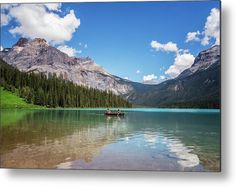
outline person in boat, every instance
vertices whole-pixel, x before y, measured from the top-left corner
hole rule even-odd
[[[111,112],[111,111],[108,107],[106,113],[110,114]]]

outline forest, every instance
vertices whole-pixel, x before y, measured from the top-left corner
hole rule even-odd
[[[1,80],[0,85],[6,90],[15,93],[22,98],[28,103],[49,107],[78,107],[82,108],[89,107],[133,107],[130,103],[119,96],[115,95],[110,91],[103,91],[96,89],[86,87],[77,85],[70,81],[68,81],[56,76],[55,74],[48,74],[48,76],[42,73],[28,73],[19,71],[18,69],[11,66],[2,60],[0,60],[0,74]]]

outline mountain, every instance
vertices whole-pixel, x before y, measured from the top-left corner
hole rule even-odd
[[[126,83],[130,81],[112,75],[106,71],[100,66],[98,64],[94,63],[92,59],[88,57],[84,58],[80,58],[70,57],[66,54],[55,48],[49,45],[45,39],[38,38],[31,40],[24,38],[20,38],[16,44],[11,48],[2,50],[0,56],[4,61],[13,66],[24,72],[41,72],[49,76],[49,74],[55,74],[59,77],[61,77],[64,79],[72,81],[77,84],[90,87],[95,88],[102,90],[110,90],[117,95],[126,94],[132,90],[132,87]]]
[[[196,57],[194,62],[192,66],[181,73],[178,77],[178,79],[184,78],[189,76],[195,73],[206,70],[212,65],[215,64],[220,65],[220,47],[219,45],[215,45],[209,49],[203,51],[199,53],[200,54]]]
[[[121,96],[129,101],[133,104],[138,106],[157,107],[194,107],[207,108],[212,107],[217,109],[220,105],[220,46],[216,45],[199,53],[192,66],[181,73],[177,78],[168,80],[157,85],[150,85],[129,81],[113,75],[109,73],[96,63],[89,57],[83,58],[70,57],[66,54],[51,46],[43,39],[38,38],[31,40],[22,37],[12,48],[5,49],[0,53],[0,57],[9,64],[25,72],[41,72],[47,75],[54,74],[64,79],[72,81],[77,84],[102,90],[110,90],[114,93]]]
[[[135,86],[128,98],[133,104],[140,105],[155,107],[188,107],[211,108],[220,108],[220,47],[221,46],[217,45],[210,48],[199,53],[194,62],[192,66],[181,73],[177,78],[165,81],[160,84],[152,86],[146,87],[146,90]]]

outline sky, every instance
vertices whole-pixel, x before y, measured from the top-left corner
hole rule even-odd
[[[193,63],[195,58],[199,52],[212,46],[220,43],[220,5],[219,1],[203,1],[197,2],[192,1],[188,2],[159,2],[93,3],[61,3],[39,4],[5,4],[1,6],[1,49],[10,47],[17,42],[20,37],[33,38],[43,38],[47,40],[49,44],[68,54],[69,56],[84,57],[88,56],[110,73],[132,81],[150,84],[157,84],[165,80],[177,77],[182,71],[190,67]]]

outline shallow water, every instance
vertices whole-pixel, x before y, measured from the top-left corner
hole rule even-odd
[[[108,117],[104,116],[104,109],[61,109],[59,110],[1,110],[0,153],[1,167],[20,168],[48,168],[71,169],[110,169],[133,170],[151,170],[174,171],[220,171],[220,114],[219,110],[172,109],[125,109],[125,117]]]

